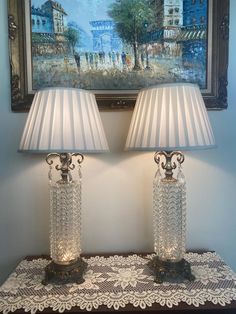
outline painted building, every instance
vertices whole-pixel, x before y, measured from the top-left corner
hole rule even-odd
[[[183,0],[152,0],[152,4],[155,8],[156,16],[156,28],[159,29],[164,29],[162,28],[171,29],[179,29],[179,27],[183,25]]]
[[[173,28],[173,27],[177,28],[182,25],[183,25],[183,0],[165,0],[163,3],[162,7],[163,13],[163,26],[166,27]]]
[[[40,7],[42,8],[35,8],[33,5],[31,8],[31,16],[32,32],[34,33],[51,34],[55,34],[55,35],[64,33],[67,27],[67,23],[66,18],[67,14],[66,13],[62,7],[58,2],[50,0],[48,0]]]
[[[66,30],[67,24],[66,18],[67,14],[61,5],[61,4],[56,1],[49,0],[45,2],[41,7],[42,10],[51,17],[53,24],[53,30],[55,34],[62,34]]]
[[[112,51],[116,52],[121,50],[122,48],[122,42],[120,38],[115,30],[115,26],[113,21],[109,20],[98,20],[96,21],[91,21],[90,23],[91,27],[91,31],[93,38],[93,51],[98,52],[112,52]]]
[[[64,35],[65,30],[67,29],[67,25],[66,18],[67,14],[61,5],[57,1],[47,0],[40,8],[31,7],[31,14],[32,36],[32,52],[34,56],[41,55],[63,55],[68,54],[69,50],[69,44]]]
[[[197,64],[205,70],[206,66],[207,56],[206,57],[207,51],[207,22],[208,24],[207,17],[207,0],[183,0],[183,25],[181,34],[178,39],[178,42],[182,44],[182,52],[183,64],[190,67],[192,63]]]
[[[32,5],[31,12],[31,18],[32,32],[35,33],[39,33],[52,34],[53,32],[53,23],[50,15],[46,13],[41,9],[40,8],[36,8],[33,6]]]
[[[158,42],[162,44],[162,50],[167,54],[177,56],[180,50],[178,44],[176,43],[176,39],[179,35],[181,31],[181,28],[183,24],[183,0],[153,0],[151,4],[155,7],[156,17],[156,29],[151,35],[151,41],[158,43]]]
[[[183,0],[184,15],[183,16],[183,25],[187,26],[192,25],[199,25],[206,24],[207,18],[206,14],[207,0]]]

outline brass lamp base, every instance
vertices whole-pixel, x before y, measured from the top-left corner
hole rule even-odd
[[[181,259],[181,260],[177,262],[167,261],[160,260],[158,256],[154,256],[153,259],[148,262],[149,267],[153,272],[155,276],[155,282],[158,283],[163,283],[164,281],[175,282],[181,282],[185,279],[189,280],[190,281],[194,281],[195,277],[191,272],[190,264],[184,259]]]
[[[50,283],[59,284],[75,283],[80,284],[84,282],[83,275],[83,274],[87,267],[87,263],[81,258],[78,258],[77,260],[72,263],[65,265],[57,264],[53,261],[45,267],[45,277],[43,281],[42,280],[42,284],[46,285]]]

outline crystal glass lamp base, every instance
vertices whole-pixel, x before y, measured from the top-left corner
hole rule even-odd
[[[74,181],[67,182],[67,181],[60,180],[60,181],[50,183],[50,254],[53,261],[57,264],[61,264],[66,265],[79,258],[81,251],[81,245],[80,241],[81,235],[81,186],[80,182]]]
[[[156,278],[156,282],[160,283],[164,281],[182,281],[183,279],[194,280],[189,263],[184,260],[186,236],[186,182],[182,171],[181,164],[184,160],[184,156],[179,152],[156,152],[154,159],[158,166],[153,185],[153,216],[154,238],[154,250],[156,255],[148,264]],[[165,158],[165,162],[161,162],[161,157]],[[165,170],[164,177],[161,168]],[[173,175],[173,171],[175,168],[175,178]],[[176,157],[176,161],[172,160]]]
[[[80,165],[83,160],[83,156],[78,153],[71,154],[69,153],[60,153],[62,154],[52,153],[47,156],[46,160],[50,167],[49,176],[50,202],[50,256],[52,260],[45,269],[45,278],[42,283],[46,285],[47,283],[63,284],[75,282],[78,283],[83,283],[83,274],[87,267],[87,263],[80,257],[81,249],[81,191],[82,177],[80,169]],[[59,158],[60,162],[59,164],[55,166],[55,169],[60,171],[60,180],[56,180],[57,176],[52,176],[52,165],[55,158]],[[78,158],[78,174],[73,180],[71,170],[75,169],[75,165],[71,162],[74,155]]]

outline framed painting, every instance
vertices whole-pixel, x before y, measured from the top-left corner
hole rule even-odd
[[[189,82],[199,84],[207,109],[227,109],[227,77],[228,55],[229,11],[229,0],[213,0],[56,0],[8,0],[9,16],[9,36],[11,79],[12,111],[28,111],[35,91],[42,88],[55,86],[74,87],[90,90],[95,93],[99,108],[109,110],[128,109],[133,108],[138,91],[143,88],[163,83],[178,82]]]

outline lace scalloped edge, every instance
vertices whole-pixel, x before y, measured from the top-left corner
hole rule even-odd
[[[30,296],[24,299],[20,297],[16,299],[9,297],[2,299],[0,303],[0,312],[6,314],[21,309],[32,314],[34,314],[38,311],[42,311],[47,308],[52,308],[53,311],[58,311],[61,313],[67,310],[71,310],[72,307],[78,307],[82,310],[90,311],[104,305],[115,310],[122,308],[130,304],[137,308],[138,307],[144,309],[151,306],[155,303],[161,306],[166,306],[169,308],[176,306],[181,302],[197,307],[204,305],[207,301],[224,306],[231,303],[234,300],[236,300],[236,289],[218,289],[214,290],[204,289],[189,292],[189,294],[185,291],[167,291],[158,293],[151,291],[147,291],[139,293],[138,292],[120,293],[116,294],[107,292],[108,293],[95,293],[92,295],[82,293],[80,294],[71,294],[66,296],[54,295],[49,295],[41,297],[34,297]]]

